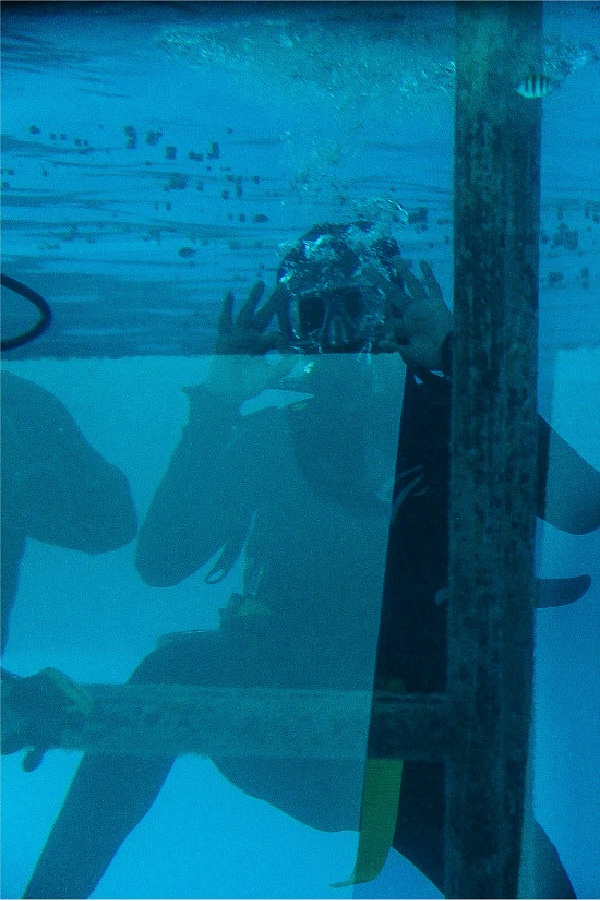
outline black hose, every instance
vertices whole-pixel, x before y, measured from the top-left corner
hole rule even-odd
[[[15,337],[1,340],[0,347],[2,351],[13,349],[23,345],[33,340],[40,335],[49,327],[52,317],[52,312],[46,300],[35,291],[16,280],[0,273],[0,281],[1,285],[26,299],[36,307],[40,314],[38,322],[31,328]]]

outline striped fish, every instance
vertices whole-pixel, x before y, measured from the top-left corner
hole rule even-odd
[[[523,79],[516,89],[517,93],[526,99],[542,99],[553,89],[554,85],[551,80],[542,74],[538,73],[532,73]]]

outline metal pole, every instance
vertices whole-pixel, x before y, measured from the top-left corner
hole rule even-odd
[[[78,749],[91,753],[133,754],[144,756],[196,753],[210,757],[245,757],[365,760],[370,717],[375,729],[374,753],[381,758],[441,760],[455,744],[444,695],[420,695],[359,691],[229,688],[150,684],[102,685],[79,685],[69,681],[71,705],[54,713],[40,704],[34,716],[46,726],[40,736],[44,748]],[[31,733],[31,707],[24,712],[10,688],[2,681],[3,753],[30,747],[20,736]]]
[[[456,3],[455,212],[453,421],[451,495],[451,600],[448,617],[450,717],[462,730],[458,754],[448,765],[447,788],[446,897],[513,898],[517,895],[532,689],[534,584],[533,563],[537,478],[537,317],[540,141],[540,100],[522,98],[515,89],[528,74],[541,74],[541,3]]]

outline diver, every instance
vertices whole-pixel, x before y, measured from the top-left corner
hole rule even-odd
[[[8,639],[10,614],[17,595],[20,565],[28,538],[94,555],[116,549],[133,540],[137,530],[137,520],[129,485],[125,475],[115,466],[107,462],[89,443],[68,411],[54,395],[35,383],[3,370],[1,374],[1,498],[1,549],[2,651]],[[2,696],[23,694],[32,700],[38,691],[47,699],[52,698],[54,711],[70,701],[62,689],[69,683],[52,669],[35,676],[21,677],[2,671]],[[5,717],[1,737],[3,754],[24,744],[42,748],[43,722],[36,716],[34,706],[26,724],[12,734]],[[31,761],[40,759],[39,752]]]
[[[88,554],[100,554],[120,547],[133,540],[137,529],[136,515],[127,478],[117,467],[107,462],[89,443],[68,411],[54,395],[35,383],[3,370],[1,376],[2,528],[1,532],[2,564],[1,576],[2,598],[2,650],[7,642],[9,617],[17,593],[19,569],[27,537],[56,546],[79,550]]]
[[[418,278],[394,241],[365,222],[314,226],[281,260],[275,289],[261,307],[265,284],[257,283],[235,316],[233,294],[227,294],[218,325],[217,352],[205,383],[188,388],[190,417],[142,524],[137,543],[136,565],[143,579],[153,586],[174,586],[207,564],[206,583],[218,583],[243,558],[243,591],[233,594],[221,613],[219,629],[171,635],[140,663],[129,681],[227,687],[373,689],[387,537],[390,522],[413,536],[407,554],[407,596],[399,622],[408,631],[403,637],[394,625],[395,673],[409,691],[440,691],[445,685],[445,609],[439,598],[446,585],[450,387],[451,317],[430,267],[424,262]],[[26,890],[26,897],[87,897],[94,890],[123,841],[154,803],[174,761],[170,757],[84,756]],[[328,831],[360,829],[364,761],[295,760],[280,768],[268,760],[247,757],[214,759],[221,772],[244,792],[269,802],[310,827]],[[404,770],[392,844],[442,890],[444,794],[442,765],[407,761]],[[600,526],[600,475],[542,422],[539,513],[559,528],[579,534]],[[548,877],[544,897],[568,897],[574,894],[556,851],[540,828],[538,839]],[[400,355],[409,366],[406,379],[414,398],[399,471],[394,471],[403,368]],[[266,403],[272,388],[295,391],[287,404]],[[569,494],[563,493],[560,470],[568,474]],[[554,603],[565,586],[551,587]]]

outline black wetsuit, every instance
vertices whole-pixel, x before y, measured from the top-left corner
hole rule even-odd
[[[381,602],[388,516],[375,505],[365,521],[364,496],[354,460],[362,456],[352,415],[330,426],[338,451],[334,460],[325,445],[323,413],[316,404],[297,414],[268,409],[242,422],[230,405],[191,388],[191,418],[141,530],[137,560],[140,571],[151,584],[173,584],[199,567],[225,543],[222,562],[226,569],[247,537],[244,597],[234,596],[217,631],[182,635],[151,653],[135,671],[130,681],[229,686],[371,688]],[[398,674],[408,691],[440,691],[445,683],[445,609],[436,602],[436,592],[446,584],[450,383],[432,374],[421,381],[409,380],[398,458],[397,495],[413,476],[423,475],[396,510],[390,532],[385,592],[402,598],[401,604],[384,606],[377,680]],[[168,758],[86,757],[82,762],[29,885],[26,897],[85,897],[91,893],[122,842],[151,806],[174,762]],[[297,760],[282,768],[265,759],[215,760],[222,773],[249,794],[266,800],[303,822],[323,830],[358,829],[363,762]],[[440,888],[442,884],[444,793],[443,765],[410,762],[405,765],[394,845]],[[311,594],[300,575],[309,565],[317,576]],[[256,456],[261,466],[248,464]],[[267,447],[263,435],[273,436]]]
[[[439,591],[447,586],[449,545],[448,539],[451,391],[451,382],[424,370],[407,378],[398,446],[396,492],[400,493],[422,466],[424,478],[399,506],[390,526],[380,630],[374,685],[383,691],[390,683],[401,682],[407,692],[442,693],[446,687],[446,603]],[[442,891],[444,874],[445,771],[443,763],[404,761],[394,847],[405,856]],[[571,884],[554,847],[541,828],[534,824],[534,839],[543,871],[539,877],[540,897],[575,898]],[[548,462],[550,426],[538,416],[538,515],[543,516]]]

